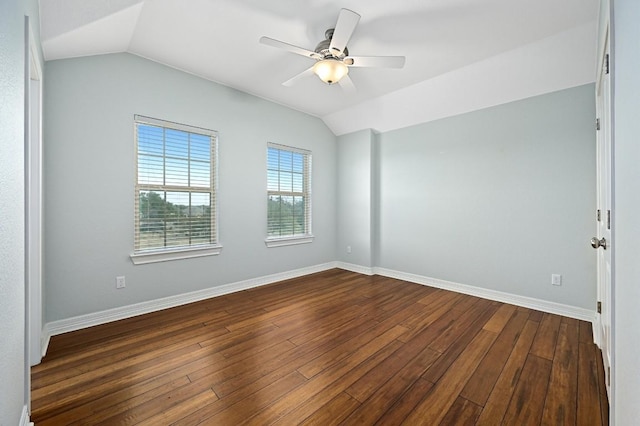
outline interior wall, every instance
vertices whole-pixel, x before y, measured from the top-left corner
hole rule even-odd
[[[0,424],[18,424],[24,404],[24,347],[25,343],[24,230],[24,10],[20,1],[11,0],[0,5],[0,26],[2,33],[0,40],[0,91],[2,98],[0,105],[0,202],[0,281],[0,375]]]
[[[372,196],[374,191],[372,178],[373,164],[373,134],[371,130],[363,130],[338,137],[338,215],[337,252],[336,259],[350,264],[368,267],[375,266],[373,262],[372,219]]]
[[[28,369],[25,361],[27,344],[25,332],[26,315],[25,294],[25,155],[25,39],[25,16],[29,16],[33,26],[32,33],[38,41],[38,3],[34,0],[25,1],[10,0],[0,2],[0,91],[2,100],[0,104],[0,201],[0,318],[0,425],[14,425],[25,419],[29,390]]]
[[[640,99],[638,95],[640,91],[640,51],[637,44],[640,39],[640,3],[635,0],[613,0],[613,49],[612,54],[614,125],[614,180],[613,231],[612,240],[614,272],[613,300],[614,304],[612,386],[613,391],[612,424],[626,425],[636,424],[640,416],[640,405],[637,400],[640,393],[640,366],[637,355],[640,351],[640,311],[637,306],[640,299],[640,145]]]
[[[595,108],[593,83],[382,134],[380,138],[379,245],[379,267],[594,310],[596,296],[595,254],[588,242],[594,231],[595,185]],[[562,274],[562,286],[551,286],[551,274]]]
[[[130,54],[113,54],[47,62],[45,66],[44,176],[45,188],[45,261],[46,321],[50,322],[94,312],[334,261],[336,241],[336,139],[321,120]],[[219,131],[218,211],[219,239],[223,247],[221,255],[134,266],[128,257],[133,249],[134,205],[134,113],[211,129]],[[316,239],[310,244],[272,248],[266,248],[266,153],[267,141],[312,150],[313,233]],[[115,290],[115,276],[126,276],[126,289]]]

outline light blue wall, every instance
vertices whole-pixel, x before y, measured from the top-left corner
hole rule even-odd
[[[38,38],[38,1],[3,0],[0,5],[0,202],[0,425],[15,425],[19,423],[23,409],[26,405],[29,385],[28,375],[29,371],[25,364],[25,321],[26,317],[25,302],[25,258],[24,163],[25,159],[24,140],[25,88],[25,15],[30,16],[34,35]]]
[[[373,262],[373,215],[374,209],[372,203],[375,189],[373,179],[374,163],[374,134],[369,130],[363,130],[354,133],[338,137],[338,230],[337,259],[344,262],[361,266],[370,267],[375,266]],[[351,247],[351,252],[347,253],[347,247]]]
[[[336,243],[336,139],[321,120],[129,54],[115,54],[46,62],[45,85],[45,264],[46,318],[47,322],[221,285],[333,261]],[[224,251],[218,256],[134,266],[128,257],[133,248],[134,157],[133,120],[134,113],[217,130],[219,134],[219,232]],[[311,150],[313,155],[313,244],[266,249],[266,151],[267,141]],[[127,289],[116,291],[114,278],[119,275],[126,275]]]
[[[0,15],[0,26],[2,33],[0,40],[0,91],[2,98],[0,105],[0,218],[0,312],[0,424],[18,424],[24,403],[24,347],[25,343],[24,234],[24,13],[21,1],[1,2]]]
[[[595,305],[595,255],[588,242],[594,231],[595,179],[594,85],[587,85],[386,133],[380,135],[379,267],[565,304],[592,310]],[[562,287],[551,286],[551,273],[563,274]]]
[[[379,135],[367,130],[335,138],[320,120],[129,54],[118,54],[46,63],[45,122],[45,284],[48,322],[84,314],[337,260],[367,267],[376,266],[593,310],[595,300],[595,262],[588,241],[593,231],[595,170],[593,85],[579,87]],[[133,115],[137,113],[219,130],[220,134],[219,206],[220,210],[220,239],[225,248],[220,256],[133,267],[128,257],[133,245]],[[264,245],[266,218],[264,158],[267,141],[313,150],[314,242],[308,245],[268,249]],[[127,276],[127,289],[116,291],[114,281],[116,275]],[[549,284],[552,272],[564,275],[561,288]]]
[[[640,37],[640,3],[636,0],[615,0],[613,15],[613,46],[612,59],[614,110],[614,181],[613,208],[614,216],[612,241],[613,245],[614,280],[613,297],[614,309],[612,387],[614,397],[612,411],[614,424],[621,425],[637,424],[640,417],[640,364],[637,357],[640,352],[640,311],[638,307],[640,300],[640,73],[640,50],[638,44]]]

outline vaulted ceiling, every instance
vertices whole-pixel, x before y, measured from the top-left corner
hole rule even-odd
[[[391,1],[317,0],[40,0],[41,38],[45,59],[50,60],[118,52],[129,52],[307,113],[322,118],[337,135],[367,128],[383,131],[595,81],[597,0],[399,0]],[[352,68],[349,74],[358,91],[349,94],[336,85],[326,85],[313,75],[300,80],[291,88],[281,84],[312,65],[314,60],[258,43],[260,36],[266,36],[311,50],[324,38],[325,29],[334,27],[341,8],[352,9],[362,17],[347,47],[356,56],[399,55],[407,57],[403,69]]]

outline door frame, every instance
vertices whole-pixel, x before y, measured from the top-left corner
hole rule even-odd
[[[42,298],[43,228],[42,224],[43,216],[42,212],[43,202],[42,191],[43,183],[42,174],[43,170],[42,163],[42,85],[43,77],[42,66],[35,38],[32,31],[30,19],[26,15],[25,20],[25,162],[25,295],[26,321],[25,328],[27,345],[25,349],[25,357],[28,361],[29,367],[40,363],[42,356]]]

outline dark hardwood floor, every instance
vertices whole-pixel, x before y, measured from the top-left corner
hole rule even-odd
[[[126,424],[157,425],[376,424],[385,425],[600,425],[608,423],[608,409],[599,350],[593,343],[590,323],[378,276],[369,277],[337,269],[279,283],[53,337],[44,361],[32,369],[32,419],[37,426],[54,425]]]

